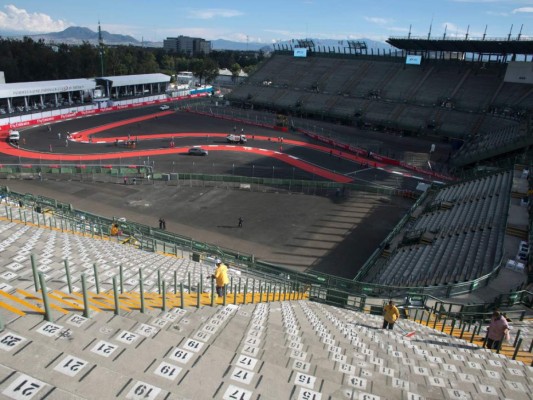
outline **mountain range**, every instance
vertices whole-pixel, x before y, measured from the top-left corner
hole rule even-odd
[[[48,43],[54,43],[79,44],[86,42],[93,44],[98,44],[98,33],[86,27],[69,27],[62,31],[43,34],[31,35],[23,35],[36,40],[43,40]],[[273,51],[273,44],[253,42],[238,42],[221,39],[216,40],[211,40],[212,49],[216,50],[255,51],[261,50],[266,51]],[[106,31],[102,31],[102,37],[105,44],[114,45],[129,45],[149,47],[163,47],[163,42],[152,42],[140,41],[130,35],[114,34]],[[346,41],[340,41],[336,39],[313,39],[314,43],[319,46],[334,47],[347,47]],[[368,48],[378,49],[386,49],[391,48],[387,43],[366,39],[356,39],[367,43]],[[291,40],[278,42],[278,44],[296,46]],[[5,36],[18,37],[6,33]]]

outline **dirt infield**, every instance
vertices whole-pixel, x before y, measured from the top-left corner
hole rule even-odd
[[[313,269],[339,276],[353,278],[355,274],[410,206],[413,200],[352,192],[347,198],[296,194],[255,192],[208,187],[167,186],[163,184],[145,186],[76,182],[51,181],[3,180],[1,184],[9,186],[11,190],[23,193],[32,193],[54,198],[72,204],[77,209],[84,210],[109,217],[124,217],[130,220],[156,227],[160,217],[166,218],[167,230],[199,240],[251,254],[261,259],[300,270]],[[238,217],[244,218],[243,228],[238,228]]]
[[[155,227],[160,217],[166,218],[167,230],[189,237],[249,254],[254,254],[257,258],[301,270],[312,269],[352,279],[359,269],[410,207],[414,200],[359,192],[352,192],[340,197],[334,192],[322,196],[265,191],[259,187],[253,187],[251,191],[211,187],[168,186],[162,182],[151,185],[122,185],[118,178],[116,183],[97,183],[53,180],[35,181],[8,180],[0,182],[17,192],[39,194],[72,204],[75,208],[110,217],[122,217]],[[236,168],[252,170],[252,177],[262,172],[273,178],[282,177],[281,173],[298,177],[302,172],[293,166],[288,168],[273,158],[236,150],[232,152],[215,151],[207,157],[192,158],[177,154],[170,154],[153,157],[128,157],[127,150],[118,162],[155,165],[158,172],[176,172],[192,166],[194,172],[223,174],[234,173]],[[117,152],[114,143],[83,143],[73,142],[66,146],[64,140],[58,140],[58,133],[71,133],[159,111],[148,108],[68,121],[48,127],[36,127],[24,131],[25,148],[50,154],[50,144],[61,162],[61,154],[91,154],[95,152]],[[103,138],[154,134],[154,140],[140,141],[137,150],[169,147],[167,141],[155,136],[175,132],[207,132],[230,133],[236,127],[234,122],[178,112],[123,127],[119,126],[98,134]],[[328,151],[312,151],[300,146],[292,146],[287,142],[307,140],[301,134],[286,132],[283,152],[329,170],[351,176],[357,182],[375,182],[381,185],[412,185],[417,183],[383,171],[379,171],[347,158],[335,157]],[[266,128],[243,126],[247,134],[269,136],[273,140],[251,141],[258,148],[278,150],[280,133]],[[393,137],[396,151],[423,151],[427,146],[411,139]],[[197,137],[176,139],[176,146],[187,146],[216,144],[219,139],[212,137],[201,138]],[[25,162],[25,160],[3,154],[0,161],[7,163]],[[243,228],[237,228],[238,217],[244,218]],[[329,126],[348,135],[345,127]]]

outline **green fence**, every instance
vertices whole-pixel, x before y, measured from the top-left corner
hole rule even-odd
[[[21,163],[17,164],[3,164],[0,168],[0,178],[18,178],[39,180],[48,179],[56,179],[60,178],[69,179],[88,180],[123,179],[124,177],[137,178],[141,182],[148,179],[152,174],[152,167],[143,165],[121,165],[111,164],[105,165],[83,164],[41,164],[43,163],[36,164]]]
[[[163,251],[177,253],[180,249],[205,256],[218,257],[238,268],[245,270],[249,269],[265,276],[276,277],[310,287],[322,295],[317,297],[327,302],[332,299],[339,298],[349,300],[355,304],[368,297],[403,297],[409,293],[420,295],[431,295],[437,297],[448,297],[469,292],[486,284],[497,275],[502,263],[491,273],[472,281],[455,284],[427,287],[400,287],[379,285],[347,279],[315,271],[305,272],[298,272],[282,266],[255,259],[254,254],[248,254],[207,243],[197,241],[191,238],[130,221],[122,221],[101,216],[75,209],[72,205],[59,202],[51,198],[18,193],[10,191],[8,187],[2,186],[0,190],[0,195],[5,200],[14,204],[22,204],[37,210],[49,209],[76,229],[98,235],[109,235],[112,224],[118,224],[123,234],[133,237],[142,249],[149,251]]]

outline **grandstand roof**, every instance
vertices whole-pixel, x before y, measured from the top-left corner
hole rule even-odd
[[[55,80],[49,81],[27,82],[0,84],[0,98],[9,98],[44,94],[66,92],[82,90],[90,90],[96,88],[96,81],[89,79],[70,79],[66,80]]]
[[[533,40],[510,40],[506,38],[492,39],[487,40],[477,39],[461,40],[463,39],[433,39],[419,38],[391,37],[386,42],[399,49],[414,51],[437,51],[460,52],[490,54],[533,54]]]
[[[169,82],[171,77],[168,75],[160,73],[156,73],[152,74],[129,75],[119,76],[110,76],[98,78],[99,79],[110,81],[114,87],[121,86],[137,85],[146,84],[151,84]]]

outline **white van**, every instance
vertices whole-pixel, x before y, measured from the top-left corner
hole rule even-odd
[[[14,142],[18,142],[20,139],[20,135],[19,131],[11,131],[9,132],[8,141],[13,143]]]

